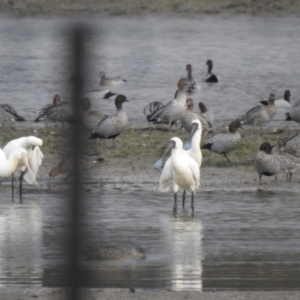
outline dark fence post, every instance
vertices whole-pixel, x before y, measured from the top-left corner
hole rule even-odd
[[[83,26],[77,26],[72,29],[72,44],[71,44],[73,51],[72,60],[73,88],[73,120],[71,128],[70,141],[70,146],[72,158],[72,164],[73,172],[71,189],[69,195],[71,214],[71,232],[70,255],[71,261],[70,275],[70,285],[71,289],[70,294],[70,299],[75,300],[79,299],[79,293],[78,289],[79,285],[79,273],[78,254],[80,243],[79,244],[80,232],[80,211],[82,191],[81,188],[81,183],[82,169],[80,163],[80,158],[79,158],[82,146],[82,133],[81,100],[83,71],[84,51],[84,39],[87,32]]]

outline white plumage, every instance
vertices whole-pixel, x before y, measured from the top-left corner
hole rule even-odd
[[[9,176],[13,173],[14,173],[19,164],[21,164],[20,161],[22,161],[24,165],[26,165],[31,173],[31,175],[33,175],[28,163],[28,154],[26,150],[22,148],[18,148],[18,149],[13,150],[8,159],[2,149],[0,149],[0,178]]]
[[[39,147],[42,146],[43,142],[41,139],[33,136],[26,137],[22,137],[11,141],[7,143],[3,149],[3,150],[8,160],[10,156],[14,150],[22,148],[27,151],[28,162],[30,169],[21,161],[20,161],[15,171],[19,170],[22,172],[20,178],[20,199],[22,199],[22,182],[23,178],[27,183],[32,184],[37,184],[36,179],[35,179],[38,172],[39,167],[42,163],[43,155]],[[33,172],[31,174],[30,170]],[[13,190],[13,185],[12,188]]]
[[[187,155],[194,159],[200,169],[202,162],[202,153],[200,147],[201,140],[202,130],[201,122],[195,118],[192,123],[192,129],[189,138],[185,144],[185,149],[182,149],[182,154]],[[166,162],[162,171],[160,179],[160,185],[159,190],[163,192],[167,192],[171,190],[173,186],[173,173],[172,166],[171,157],[169,157]],[[165,154],[160,159],[155,165],[155,167],[161,167]]]
[[[194,213],[194,194],[197,188],[200,184],[200,171],[198,163],[191,157],[183,153],[183,144],[181,140],[177,137],[173,137],[170,141],[169,145],[164,153],[166,153],[172,149],[170,161],[166,166],[165,164],[166,171],[161,174],[160,180],[160,184],[159,191],[166,191],[164,184],[167,180],[170,184],[170,175],[171,175],[174,194],[174,205],[173,212],[176,217],[177,211],[177,193],[180,187],[186,192],[191,195],[191,205],[193,215]],[[183,196],[183,209],[185,199]]]

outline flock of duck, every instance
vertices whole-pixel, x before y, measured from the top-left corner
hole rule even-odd
[[[236,149],[241,140],[241,136],[238,130],[244,126],[262,126],[274,119],[278,109],[286,111],[287,119],[300,123],[300,100],[293,105],[290,101],[290,90],[285,91],[284,99],[275,100],[275,95],[271,93],[268,100],[261,101],[261,105],[255,107],[231,122],[229,126],[229,132],[216,134],[201,145],[201,139],[204,133],[208,132],[214,127],[214,115],[203,102],[199,103],[200,113],[193,112],[194,103],[190,95],[198,92],[201,88],[199,83],[192,78],[192,65],[186,64],[187,77],[178,81],[174,99],[165,104],[157,101],[152,102],[145,106],[143,112],[148,122],[154,124],[167,124],[170,131],[174,125],[178,129],[184,128],[191,136],[185,144],[177,137],[172,138],[163,156],[154,166],[158,168],[163,167],[160,179],[159,189],[164,192],[173,189],[174,193],[174,203],[173,214],[177,215],[177,194],[179,187],[183,189],[182,205],[184,209],[186,193],[191,195],[191,203],[192,213],[194,213],[194,194],[200,183],[200,170],[202,162],[202,155],[201,151],[206,149],[218,154],[223,154],[229,162],[231,162],[227,155]],[[103,71],[99,73],[101,90],[88,92],[83,95],[81,107],[82,115],[82,124],[90,133],[90,139],[112,139],[115,148],[115,138],[125,131],[128,125],[128,118],[126,113],[123,109],[123,103],[128,102],[125,95],[113,93],[105,87],[122,85],[126,83],[125,79],[118,77],[108,78]],[[30,136],[10,141],[0,152],[0,177],[12,175],[17,170],[21,170],[20,183],[20,199],[22,196],[22,179],[31,184],[36,184],[36,175],[43,158],[40,148],[43,140]],[[277,175],[281,170],[285,170],[287,180],[291,180],[292,174],[300,168],[300,140],[297,133],[279,141],[275,148],[268,143],[262,144],[256,157],[254,164],[259,176],[260,183],[263,175],[268,176],[274,175],[277,181]],[[56,123],[63,122],[72,122],[73,104],[62,100],[59,95],[55,95],[51,104],[44,106],[34,122],[49,121]],[[116,112],[112,115],[106,115],[101,112],[91,110],[91,100],[108,99],[114,97]],[[25,121],[10,104],[2,104],[0,108],[0,120],[3,125],[12,118],[16,121]],[[213,60],[207,60],[207,75],[204,81],[208,84],[217,84],[221,79],[212,72],[213,68]],[[49,177],[55,177],[58,172],[51,170]],[[170,150],[171,154],[164,165],[164,159]],[[12,180],[12,191],[14,185]]]

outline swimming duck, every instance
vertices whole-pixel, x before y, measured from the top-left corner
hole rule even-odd
[[[276,154],[279,161],[281,170],[285,171],[286,175],[286,179],[287,181],[291,181],[292,176],[293,172],[300,170],[300,158],[296,155],[292,153],[285,150],[286,144],[286,140],[284,139],[278,139],[276,146],[272,148],[272,154]]]
[[[14,107],[8,104],[1,104],[0,107],[0,122],[2,125],[2,126],[6,124],[11,124],[11,122],[18,121],[18,122],[25,121],[25,119],[18,114],[14,108]]]
[[[279,173],[280,169],[280,163],[278,159],[277,155],[271,154],[272,152],[272,147],[269,142],[265,142],[260,145],[259,151],[256,156],[255,158],[254,165],[257,172],[259,176],[259,183],[261,183],[261,181],[262,175],[267,176],[273,176],[274,174],[276,182],[277,182],[277,174]]]
[[[170,131],[171,129],[172,124],[181,119],[183,115],[185,108],[187,96],[186,92],[186,88],[188,84],[185,78],[183,78],[179,80],[177,85],[178,89],[175,96],[175,99],[171,101],[167,104],[156,111],[148,120],[149,122],[153,122],[155,124],[169,124]]]
[[[112,92],[108,89],[96,89],[91,91],[83,93],[83,98],[87,98],[91,100],[91,101],[95,101],[105,99],[114,99],[116,95],[116,94]],[[72,84],[80,85],[81,88],[83,88],[84,84],[84,80],[80,77],[74,75],[72,76],[71,76],[69,81],[72,82],[74,83]]]
[[[85,98],[87,98],[93,101],[95,101],[103,99],[107,100],[109,99],[113,99],[118,95],[114,93],[107,89],[105,90],[93,90],[89,92],[84,93],[83,96]]]
[[[213,127],[214,120],[214,116],[212,111],[208,109],[207,109],[206,105],[203,102],[199,102],[200,116],[201,116],[206,120],[210,127]]]
[[[207,60],[206,64],[208,67],[207,73],[206,77],[204,81],[208,83],[218,83],[220,80],[218,76],[212,73],[213,65],[213,61],[211,60]]]
[[[286,113],[286,121],[290,121],[292,120],[296,122],[300,123],[300,100],[298,101],[290,108],[289,112]]]
[[[277,108],[275,104],[275,94],[271,93],[268,100],[268,105],[264,106],[257,106],[248,111],[248,112],[238,119],[246,125],[259,126],[260,126],[264,125],[271,121],[274,117],[277,111]]]
[[[122,108],[122,104],[125,102],[129,102],[125,96],[121,94],[117,96],[115,100],[115,104],[117,111],[114,115],[110,116],[106,116],[98,125],[93,131],[89,139],[101,138],[102,139],[113,139],[113,145],[115,148],[115,138],[121,134],[127,127],[128,123],[128,118],[126,113]]]
[[[194,119],[198,119],[201,123],[203,132],[207,132],[208,131],[210,126],[209,125],[207,121],[202,116],[198,115],[195,113],[193,111],[194,104],[192,99],[190,98],[189,97],[186,101],[186,108],[183,116],[181,119],[181,123],[183,128],[189,133],[191,132],[192,124],[192,123]]]
[[[194,193],[196,192],[196,188],[200,185],[200,168],[202,161],[202,154],[199,146],[201,138],[201,124],[199,120],[195,120],[194,128],[191,133],[192,138],[191,147],[188,151],[183,150],[183,145],[181,140],[176,137],[172,138],[162,157],[154,164],[154,167],[160,167],[164,158],[171,149],[172,149],[171,157],[165,163],[160,179],[159,191],[168,192],[173,186],[174,194],[174,202],[173,213],[175,217],[177,213],[177,193],[180,186],[184,191],[182,198],[182,206],[184,210],[186,191],[191,195],[191,202],[192,214],[194,214]]]
[[[104,72],[100,72],[99,75],[100,79],[101,78],[100,82],[100,86],[114,86],[123,85],[127,80],[124,79],[120,77],[116,77],[108,78],[106,77]]]
[[[145,259],[146,255],[145,250],[141,247],[134,247],[131,251],[130,253],[125,252],[121,247],[112,245],[101,245],[98,247],[88,247],[83,253],[83,255],[86,259],[91,260],[111,260],[132,259]]]
[[[188,86],[186,90],[187,90],[187,93],[191,94],[200,90],[201,88],[199,84],[193,79],[192,74],[192,68],[191,64],[187,64],[186,66],[187,76],[187,80]]]
[[[207,149],[211,151],[220,155],[223,154],[230,163],[231,163],[230,159],[228,158],[226,154],[231,152],[235,150],[240,142],[241,138],[240,134],[237,129],[242,127],[241,124],[242,124],[239,120],[235,120],[230,123],[229,128],[229,132],[227,133],[220,133],[212,137],[212,138],[205,142],[201,149]]]

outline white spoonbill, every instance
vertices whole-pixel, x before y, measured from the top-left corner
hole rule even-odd
[[[197,163],[200,169],[202,162],[202,153],[200,147],[202,131],[202,123],[197,119],[193,119],[190,135],[187,141],[185,142],[184,147],[185,150],[182,150],[182,154],[187,155],[193,158]],[[160,191],[164,192],[168,192],[173,186],[173,171],[172,166],[171,157],[169,157],[166,162],[163,169],[161,176],[160,183]],[[155,168],[159,168],[162,166],[164,159],[167,154],[166,150],[163,155],[154,165]],[[184,190],[182,197],[182,208],[184,209],[186,193]]]
[[[165,153],[166,155],[171,149],[171,168],[168,169],[171,170],[173,184],[174,198],[174,203],[173,212],[175,217],[177,213],[177,193],[180,187],[186,192],[191,195],[191,201],[192,215],[194,215],[194,194],[197,188],[200,184],[200,171],[198,163],[192,158],[190,156],[183,153],[183,144],[181,140],[177,137],[173,137],[170,141]],[[164,192],[169,190],[169,188],[165,189],[164,183],[165,179],[163,175],[168,174],[163,172],[160,179],[160,185],[159,189]],[[183,209],[184,207],[184,197],[183,199]]]
[[[34,136],[28,136],[26,137],[22,137],[11,141],[7,143],[3,149],[3,150],[8,160],[13,151],[17,149],[22,148],[26,150],[28,154],[28,161],[30,169],[24,164],[20,160],[16,170],[21,170],[21,174],[19,178],[20,192],[19,190],[20,198],[21,203],[22,201],[22,184],[23,179],[30,184],[37,184],[35,179],[40,165],[42,164],[43,154],[39,148],[43,143],[42,139],[38,138]],[[14,178],[12,172],[12,198],[14,198]]]
[[[22,163],[28,168],[29,174],[31,177],[32,175],[32,180],[35,181],[34,176],[28,162],[28,155],[27,151],[23,148],[18,148],[11,152],[11,153],[8,159],[7,159],[5,154],[1,148],[0,151],[0,177],[7,177],[14,173],[19,164]]]

